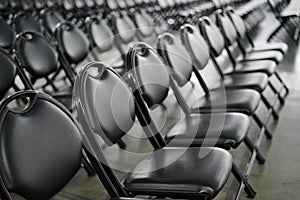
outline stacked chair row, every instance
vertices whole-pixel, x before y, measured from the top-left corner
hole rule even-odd
[[[117,3],[115,8],[111,1],[101,4],[101,10],[92,6],[83,6],[87,10],[94,13],[86,19],[65,8],[60,11],[48,10],[36,11],[36,17],[26,13],[13,14],[13,9],[9,10],[7,17],[0,19],[1,34],[0,41],[1,82],[0,133],[1,140],[0,191],[1,199],[11,199],[11,192],[28,199],[49,199],[59,192],[75,175],[82,164],[90,175],[96,174],[113,199],[134,197],[140,195],[161,198],[194,199],[212,199],[218,195],[232,173],[240,184],[236,196],[237,200],[244,190],[249,198],[254,198],[256,193],[248,179],[255,160],[264,165],[265,159],[259,148],[264,135],[271,140],[272,135],[267,126],[269,119],[279,119],[279,109],[284,103],[289,91],[275,68],[282,60],[288,49],[284,43],[274,43],[254,44],[247,31],[247,25],[240,15],[230,8],[222,4],[223,10],[218,10],[211,14],[211,18],[197,16],[198,20],[193,19],[193,24],[187,24],[190,15],[175,25],[179,27],[179,32],[167,32],[161,27],[153,28],[155,23],[148,14],[149,10],[155,9],[155,16],[170,26],[169,18],[179,9],[195,13],[200,12],[187,5],[203,5],[197,1],[170,1],[167,7],[160,6],[161,2],[152,1],[127,4]],[[126,147],[122,139],[134,126],[136,119],[139,123],[153,148],[153,152],[143,155],[121,182],[109,162],[106,150],[118,143],[121,148]],[[170,97],[176,99],[185,116],[172,125],[167,131],[161,131],[150,113],[160,104],[169,111],[174,109],[164,102]],[[238,148],[243,142],[252,154],[244,174],[235,163],[231,155],[227,150]],[[193,102],[189,101],[185,93],[186,87],[190,84],[195,95]],[[229,1],[229,5],[243,7],[243,1]],[[251,126],[258,126],[259,130],[252,140]],[[135,5],[149,5],[142,9],[134,9]],[[5,98],[13,89],[17,92]],[[82,64],[87,60],[94,60],[87,64]],[[109,15],[107,8],[114,12]],[[182,19],[172,18],[175,22]],[[58,2],[53,6],[59,8]]]

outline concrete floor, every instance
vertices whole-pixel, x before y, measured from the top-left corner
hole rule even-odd
[[[299,47],[293,44],[290,40],[283,32],[275,41],[283,41],[287,42],[290,48],[288,54],[285,59],[280,65],[278,69],[282,77],[287,83],[291,92],[283,108],[280,113],[280,117],[279,121],[270,123],[270,130],[274,132],[274,137],[272,141],[268,141],[264,139],[261,145],[261,149],[267,159],[265,165],[261,165],[255,164],[250,177],[250,181],[257,191],[257,195],[255,199],[260,200],[272,200],[292,199],[290,200],[300,199],[300,137],[299,133],[300,129],[300,111],[299,107],[300,97],[300,89],[298,88],[300,84],[300,62]],[[110,199],[100,182],[96,177],[88,177],[82,169],[64,190],[53,199],[57,200],[78,199]],[[259,34],[255,35],[256,41],[265,41],[266,38],[277,24],[272,14],[267,13],[267,17],[254,32]],[[232,176],[225,187],[216,199],[233,199],[238,186]],[[232,152],[234,159],[241,167],[245,167],[247,161],[250,155],[245,147],[243,146]],[[244,194],[243,199],[247,199]],[[128,143],[130,147],[131,142]]]

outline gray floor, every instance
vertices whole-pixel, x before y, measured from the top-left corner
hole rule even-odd
[[[281,75],[287,83],[291,91],[289,96],[280,114],[280,121],[270,123],[270,128],[274,134],[274,139],[271,141],[263,140],[261,149],[267,159],[266,165],[261,165],[255,164],[250,177],[251,182],[257,191],[257,195],[255,199],[260,200],[279,199],[277,200],[300,199],[300,134],[300,109],[299,105],[300,101],[300,70],[300,61],[299,48],[291,42],[289,38],[283,32],[276,41],[281,40],[287,42],[290,48],[289,52],[282,64],[278,68]],[[109,198],[101,184],[96,177],[88,177],[82,169],[75,179],[58,195],[54,198],[55,200],[72,199],[107,199]],[[264,41],[276,25],[276,21],[269,12],[266,18],[255,31],[257,34],[255,35],[256,41]],[[236,181],[231,177],[224,189],[216,199],[233,199],[237,186]],[[235,161],[244,167],[249,155],[246,148],[242,146],[239,149],[232,152]],[[243,199],[247,199],[245,196]]]

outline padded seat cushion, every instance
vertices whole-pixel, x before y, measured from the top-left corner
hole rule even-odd
[[[235,71],[231,73],[244,73],[261,72],[265,73],[269,76],[270,76],[275,72],[276,68],[276,63],[272,61],[264,61],[260,60],[262,61],[253,61],[237,63],[237,64],[235,67]]]
[[[268,77],[266,74],[262,73],[248,73],[246,74],[235,74],[225,75],[224,78],[224,84],[226,88],[235,89],[245,89],[243,88],[253,89],[259,92],[261,92],[267,87],[268,83]]]
[[[284,43],[276,42],[271,42],[273,43],[256,44],[255,45],[253,49],[251,50],[254,51],[258,52],[261,51],[267,51],[271,50],[275,51],[279,51],[285,55],[287,53],[288,49],[288,45]]]
[[[277,51],[263,51],[261,52],[253,52],[247,53],[247,54],[243,59],[243,61],[261,60],[271,60],[277,62],[275,63],[280,63],[283,59],[283,54]]]
[[[151,154],[141,161],[129,175],[124,182],[127,191],[137,194],[141,193],[146,195],[149,190],[149,194],[153,194],[157,192],[164,194],[169,197],[180,197],[180,194],[185,193],[190,194],[191,197],[197,197],[205,195],[212,198],[215,197],[224,185],[230,174],[232,165],[232,156],[226,151],[222,149],[212,148],[201,148],[201,152],[210,151],[205,157],[201,158],[200,155],[199,148],[165,148],[156,153],[159,154]],[[169,166],[164,166],[162,165],[170,162]],[[156,167],[160,167],[158,171]],[[176,160],[172,162],[172,159]]]
[[[200,98],[198,102],[194,102],[196,106],[193,107],[192,113],[209,113],[213,111],[214,113],[227,112],[237,112],[244,113],[248,115],[252,115],[258,106],[260,101],[260,94],[256,91],[249,89],[243,89],[241,90],[225,90],[225,92],[220,92],[219,90],[215,90],[210,92],[210,98],[208,97],[204,97]],[[213,106],[212,104],[213,101]]]
[[[171,146],[186,146],[191,144],[191,146],[198,146],[203,145],[205,139],[206,146],[214,145],[220,147],[230,147],[235,148],[243,141],[247,134],[250,125],[250,121],[248,116],[243,114],[237,113],[229,113],[225,114],[215,114],[193,115],[177,122],[168,132],[166,135],[166,139]]]

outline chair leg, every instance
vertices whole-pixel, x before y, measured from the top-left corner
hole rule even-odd
[[[264,132],[267,138],[268,139],[272,139],[273,135],[271,133],[268,129],[266,125],[262,122],[256,114],[253,114],[253,118],[257,124],[261,129],[264,129]]]
[[[232,172],[236,179],[242,184],[244,184],[245,188],[244,189],[247,194],[249,198],[254,198],[256,194],[256,192],[252,186],[249,182],[243,175],[234,163],[233,162],[232,168]]]
[[[267,108],[272,110],[272,114],[274,118],[274,119],[278,120],[279,119],[279,115],[274,108],[270,103],[265,97],[264,95],[261,95],[261,98],[264,103],[267,107]]]
[[[277,94],[279,101],[281,105],[284,105],[285,102],[284,97],[283,99],[280,95],[280,91],[277,90],[273,84],[269,82],[269,83],[270,88],[275,92],[273,93]]]
[[[275,71],[275,75],[277,78],[282,84],[286,90],[286,95],[290,94],[289,93],[289,89],[280,76],[277,71]]]
[[[83,155],[82,158],[82,163],[84,168],[88,175],[89,176],[93,176],[95,175],[95,171],[85,155]]]
[[[256,160],[257,160],[259,164],[264,164],[266,160],[256,145],[254,144],[253,143],[248,137],[247,135],[244,141],[246,145],[251,152],[254,152],[255,150],[256,154]]]

